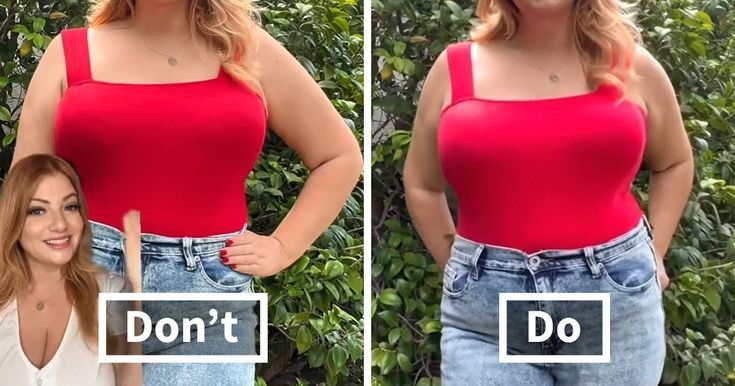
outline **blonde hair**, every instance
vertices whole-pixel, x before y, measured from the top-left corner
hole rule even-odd
[[[82,194],[80,181],[73,169],[67,162],[55,156],[44,154],[36,154],[22,159],[12,167],[3,185],[0,195],[0,309],[16,296],[17,292],[30,284],[31,274],[24,252],[19,242],[24,227],[30,202],[41,180],[45,177],[58,174],[65,176],[75,189],[80,214],[84,224],[82,235],[77,249],[65,268],[67,292],[74,303],[80,322],[80,330],[88,343],[97,344],[97,298],[99,287],[95,275],[99,270],[92,264],[92,233],[88,218],[86,202]]]
[[[641,41],[640,32],[633,21],[632,5],[616,0],[574,0],[572,16],[572,23],[575,44],[580,53],[584,71],[589,82],[593,84],[610,83],[621,89],[625,88],[626,81],[633,75],[632,63],[637,44]],[[510,39],[516,33],[520,19],[520,11],[511,0],[479,0],[476,13],[482,22],[470,35],[474,41],[485,42],[497,39]]]
[[[237,80],[252,88],[257,93],[262,96],[263,92],[248,61],[256,46],[254,31],[258,23],[258,15],[251,0],[189,0],[188,20],[191,27],[191,37],[202,37],[208,45],[220,53],[220,61],[225,71]],[[130,19],[134,17],[134,0],[99,0],[93,6],[88,17],[89,25],[95,27],[120,20]]]

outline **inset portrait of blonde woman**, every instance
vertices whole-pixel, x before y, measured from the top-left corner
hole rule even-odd
[[[125,286],[120,279],[96,267],[92,262],[91,228],[88,219],[88,212],[78,177],[68,163],[52,155],[34,155],[19,161],[10,171],[2,187],[0,202],[0,348],[0,384],[22,386],[55,385],[59,386],[96,385],[105,386],[140,385],[140,374],[136,377],[133,369],[98,362],[98,338],[97,301],[99,292],[121,292]],[[108,326],[108,334],[112,338],[124,332],[123,315],[113,313],[114,307],[109,307],[107,321],[119,321]]]
[[[480,0],[476,8],[481,24],[473,31],[471,41],[450,45],[433,65],[423,88],[405,168],[405,196],[415,227],[438,264],[444,268],[444,286],[441,306],[442,338],[442,385],[658,385],[665,358],[664,317],[661,292],[668,282],[663,260],[691,189],[693,174],[692,154],[673,88],[661,66],[642,46],[628,6],[617,0]],[[500,339],[507,339],[506,355],[603,355],[602,311],[585,303],[562,304],[540,299],[539,294],[590,293],[610,295],[610,363],[500,363]],[[534,326],[530,311],[547,314],[555,324],[573,315],[588,333],[569,343],[558,336],[537,341],[526,338]],[[631,192],[631,186],[642,162],[652,171],[647,218]],[[507,311],[507,333],[500,337],[500,293],[537,296],[538,300],[518,303]],[[458,199],[458,224],[453,223],[444,193],[449,185]],[[536,333],[543,335],[543,325],[536,323]]]

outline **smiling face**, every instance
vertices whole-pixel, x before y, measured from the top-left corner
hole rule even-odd
[[[60,266],[69,262],[77,251],[84,227],[84,221],[79,209],[77,193],[68,178],[62,174],[56,173],[42,177],[27,209],[25,221],[19,242],[29,262],[40,264]]]

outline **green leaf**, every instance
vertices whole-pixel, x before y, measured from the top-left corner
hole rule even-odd
[[[9,110],[5,107],[4,106],[0,106],[0,121],[10,121],[11,119],[11,114]]]
[[[14,141],[16,136],[15,132],[13,132],[3,137],[2,142],[2,146],[6,148]]]
[[[342,369],[346,362],[348,358],[348,353],[346,349],[339,345],[336,345],[328,350],[327,358],[328,366],[332,369],[336,371],[336,369]]]
[[[302,183],[305,181],[301,177],[293,173],[284,170],[284,175],[286,178],[287,182],[291,183],[293,182],[297,182]]]
[[[394,290],[386,289],[380,295],[378,299],[382,303],[386,305],[393,306],[400,306],[402,303],[401,298],[396,294]]]
[[[388,326],[393,327],[397,327],[399,324],[399,319],[395,311],[385,310],[387,311],[382,311],[378,313],[378,315],[381,319],[385,321]]]
[[[33,30],[38,33],[42,32],[46,24],[46,20],[42,18],[35,18],[33,22]]]
[[[401,329],[399,328],[395,328],[390,331],[390,332],[388,336],[388,342],[393,345],[397,342],[401,335]]]
[[[26,26],[21,24],[17,24],[12,28],[12,32],[20,33],[25,35],[30,34],[30,32]]]
[[[384,375],[390,373],[397,364],[397,358],[396,353],[392,351],[388,351],[383,358],[382,363],[380,363],[381,374]]]
[[[394,45],[393,46],[393,52],[395,56],[399,56],[403,55],[404,52],[407,47],[406,43],[402,41],[396,41]]]
[[[717,288],[711,287],[707,287],[704,292],[704,295],[708,302],[715,312],[719,310],[721,302],[721,297]]]
[[[51,20],[55,20],[68,17],[64,12],[60,12],[56,11],[58,12],[52,12],[49,16],[49,17]]]
[[[304,269],[306,269],[310,262],[310,258],[305,255],[298,259],[297,261],[291,268],[292,273],[295,274],[301,273]]]
[[[39,35],[34,36],[33,40],[33,44],[36,48],[43,49],[44,45],[44,36],[39,34]]]
[[[429,334],[442,331],[441,330],[441,325],[439,321],[433,320],[424,325],[423,331],[425,334]]]
[[[308,350],[312,346],[314,338],[307,326],[300,326],[296,338],[296,342],[297,348],[299,353],[302,354]]]
[[[406,354],[398,352],[397,356],[397,360],[398,364],[402,371],[406,372],[410,372],[412,368],[412,365],[410,359]]]
[[[464,15],[464,11],[463,10],[458,4],[453,1],[450,0],[446,0],[445,3],[452,13],[458,17],[462,17]]]
[[[332,279],[342,275],[344,272],[344,265],[340,262],[335,260],[331,260],[326,263],[324,270],[324,274],[327,279]]]
[[[683,383],[686,385],[695,385],[699,382],[701,375],[701,370],[699,366],[692,364],[685,365],[682,373],[683,377]]]
[[[311,347],[308,352],[307,358],[309,363],[309,366],[313,368],[317,368],[322,366],[326,360],[327,352],[323,347],[318,345]]]

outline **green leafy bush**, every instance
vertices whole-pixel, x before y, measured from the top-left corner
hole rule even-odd
[[[269,292],[270,363],[259,368],[259,384],[312,384],[345,385],[362,383],[363,339],[362,307],[363,293],[363,191],[358,187],[353,193],[339,217],[298,262],[281,274],[258,282],[259,290]],[[290,50],[320,85],[362,144],[363,70],[362,3],[354,0],[304,0],[300,2],[267,0],[259,2],[263,26]],[[0,151],[0,175],[7,173],[14,146],[19,114],[28,84],[40,57],[52,38],[64,28],[84,25],[88,3],[75,0],[19,2],[0,0],[0,121],[2,144]],[[308,176],[308,171],[294,154],[274,135],[269,132],[262,155],[247,181],[252,230],[264,234],[270,233],[287,213]]]
[[[680,226],[669,250],[667,264],[673,281],[664,296],[667,325],[667,358],[662,384],[711,385],[735,384],[735,252],[734,230],[735,186],[735,79],[735,11],[727,0],[671,0],[659,1],[643,0],[638,3],[639,17],[645,45],[664,66],[676,89],[687,131],[695,150],[696,182]],[[412,123],[421,86],[430,66],[449,43],[464,40],[473,22],[474,4],[470,0],[443,1],[438,5],[430,2],[379,0],[373,2],[374,23],[372,69],[373,77],[373,263],[372,352],[374,385],[439,385],[439,304],[442,292],[440,271],[418,239],[407,212],[401,183],[403,164],[410,140]],[[643,169],[637,178],[634,192],[644,206],[647,202],[648,172]]]

